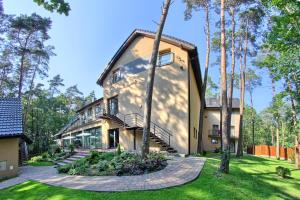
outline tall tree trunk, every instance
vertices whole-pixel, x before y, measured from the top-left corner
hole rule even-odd
[[[255,119],[254,114],[253,99],[253,95],[252,82],[253,81],[249,80],[249,89],[250,87],[249,91],[250,97],[251,113],[251,117],[252,133],[252,139],[253,151],[254,156],[255,154]]]
[[[279,159],[280,159],[280,136],[279,131],[280,133],[279,128],[279,121],[277,118],[276,123],[276,158]]]
[[[274,98],[276,94],[275,81],[273,75],[270,75],[271,80],[272,84],[272,97]],[[275,133],[273,132],[276,132],[276,128],[274,129],[272,129],[272,134],[271,132],[272,136],[272,145],[275,145]]]
[[[22,94],[22,92],[23,80],[25,71],[24,68],[25,52],[23,52],[21,57],[20,64],[20,72],[19,79],[18,94],[18,98],[21,98]]]
[[[220,166],[220,171],[224,173],[229,173],[230,150],[230,136],[228,132],[227,124],[228,114],[227,92],[227,88],[226,69],[226,51],[225,20],[225,0],[221,0],[221,67],[220,65],[221,71],[221,83],[222,113],[222,136],[224,152],[222,155]]]
[[[160,20],[153,44],[153,48],[150,63],[150,67],[147,78],[147,82],[146,97],[144,106],[144,110],[143,131],[143,136],[142,153],[142,157],[145,158],[146,154],[150,153],[149,152],[150,132],[151,112],[152,106],[152,98],[154,81],[156,64],[157,64],[157,60],[160,41],[164,26],[168,12],[170,5],[171,0],[166,0],[165,2]]]
[[[231,37],[231,74],[229,90],[229,98],[228,113],[228,117],[227,121],[228,127],[227,127],[228,129],[227,131],[230,135],[231,131],[231,123],[232,107],[233,91],[233,87],[235,71],[235,14],[233,6],[232,8],[231,6],[230,10],[232,30]]]
[[[209,8],[210,10],[209,3],[206,8],[206,23],[205,27],[206,41],[206,57],[205,68],[203,85],[201,89],[201,97],[200,102],[201,100],[200,109],[199,124],[198,131],[199,129],[198,140],[198,147],[197,152],[202,154],[203,152],[203,143],[202,139],[203,133],[203,126],[204,114],[205,98],[207,83],[208,73],[210,54],[210,33],[209,14]]]
[[[239,133],[238,144],[237,155],[235,156],[239,157],[243,156],[243,124],[244,106],[245,87],[245,72],[243,63],[243,59],[242,48],[243,50],[242,43],[243,45],[242,38],[241,37],[240,46],[240,50],[239,48],[240,54],[240,106],[239,125]]]
[[[288,81],[288,89],[291,102],[292,109],[293,123],[293,127],[296,132],[295,133],[295,166],[296,168],[300,168],[299,157],[299,142],[300,134],[298,129],[297,128],[297,123],[298,123],[297,119],[297,115],[295,102],[294,97],[292,94],[292,88],[291,83],[292,82]],[[296,89],[298,89],[297,87]]]

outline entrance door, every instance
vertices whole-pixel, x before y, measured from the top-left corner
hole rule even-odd
[[[119,129],[110,129],[109,132],[109,148],[116,148],[119,143]]]
[[[111,97],[113,98],[108,99],[108,113],[111,115],[116,115],[118,112],[118,100],[117,96],[115,97]]]

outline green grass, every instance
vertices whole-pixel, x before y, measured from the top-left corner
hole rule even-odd
[[[246,156],[242,159],[232,158],[230,165],[230,174],[219,177],[215,176],[219,165],[219,155],[208,155],[208,159],[200,176],[194,181],[185,185],[172,188],[153,191],[114,192],[93,192],[78,190],[67,189],[62,187],[56,187],[47,185],[32,181],[29,181],[0,191],[0,199],[49,199],[53,200],[74,199],[144,199],[232,199],[295,199],[300,199],[300,170],[294,170],[293,165],[285,161],[281,161],[270,159]],[[277,176],[274,169],[279,165],[292,169],[291,179],[283,179]]]
[[[49,161],[39,161],[35,162],[29,161],[26,163],[31,166],[39,167],[46,166],[50,166],[54,165],[54,163]]]

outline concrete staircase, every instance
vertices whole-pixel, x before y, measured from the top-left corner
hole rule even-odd
[[[65,159],[65,160],[60,161],[56,163],[57,166],[61,166],[72,163],[75,161],[85,157],[89,155],[89,153],[87,152],[76,152],[75,154],[70,157]]]

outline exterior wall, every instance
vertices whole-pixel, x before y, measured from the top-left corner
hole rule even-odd
[[[192,69],[191,65],[189,65],[189,70],[190,76],[189,74],[190,88],[190,95],[189,99],[190,103],[190,128],[189,135],[190,133],[190,153],[195,153],[197,152],[198,140],[198,135],[199,121],[200,101],[200,95],[197,86],[193,70]]]
[[[0,178],[15,176],[17,176],[18,172],[18,168],[19,150],[19,138],[3,138],[5,139],[0,139],[0,161],[6,161],[6,169],[8,169],[4,171],[0,171]]]
[[[188,56],[187,52],[176,46],[163,42],[160,45],[160,50],[164,50],[168,49],[174,53],[174,63],[160,67],[157,67],[153,94],[152,111],[152,121],[160,125],[164,128],[169,130],[173,135],[171,138],[171,146],[181,153],[188,154],[188,70]],[[107,106],[107,99],[114,96],[118,95],[119,112],[125,114],[136,112],[137,113],[143,114],[143,109],[146,87],[147,71],[143,71],[137,74],[133,74],[125,75],[124,79],[116,83],[112,84],[110,78],[113,70],[132,62],[139,61],[145,65],[146,67],[151,54],[153,43],[153,39],[140,36],[130,45],[117,62],[103,83],[104,93],[104,102]]]
[[[219,125],[219,129],[220,127],[220,120],[221,118],[219,109],[207,109],[205,110],[204,119],[203,134],[203,138],[204,150],[209,151],[213,151],[217,148],[220,148],[221,146],[221,138],[214,138],[218,140],[218,144],[212,144],[211,141],[211,137],[209,137],[209,134],[212,129],[212,126],[215,125]],[[233,110],[231,122],[231,126],[234,126],[234,133],[235,134],[231,135],[231,140],[235,141],[235,151],[236,153],[238,136],[239,124],[239,112],[235,110]]]

